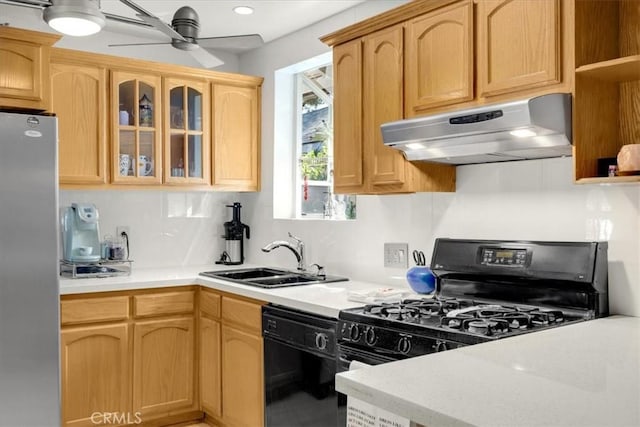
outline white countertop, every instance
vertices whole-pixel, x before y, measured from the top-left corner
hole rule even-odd
[[[336,378],[336,387],[339,391],[427,426],[588,426],[640,426],[640,318],[613,316],[448,351],[338,374]],[[60,279],[60,295],[167,287],[196,284],[335,318],[341,309],[362,306],[361,302],[347,301],[348,291],[386,287],[378,284],[355,281],[266,289],[198,276],[199,272],[235,268],[222,265],[205,265],[184,267],[137,269],[129,276],[94,279]],[[245,264],[237,268],[253,267]]]
[[[213,265],[145,269],[134,269],[131,275],[106,278],[72,279],[61,277],[60,282],[60,295],[84,293],[116,291],[167,287],[198,284],[209,288],[232,293],[321,315],[337,318],[340,310],[348,308],[364,306],[362,302],[347,301],[348,291],[376,288],[386,288],[390,286],[365,282],[349,281],[267,289],[199,276],[198,272],[218,270],[224,270],[256,267],[251,265],[232,266]],[[407,295],[415,297],[424,297],[425,295],[413,294],[407,284],[406,289]]]
[[[612,316],[490,342],[338,374],[336,378],[336,387],[339,391],[430,427],[445,426],[603,426],[640,426],[640,317]]]

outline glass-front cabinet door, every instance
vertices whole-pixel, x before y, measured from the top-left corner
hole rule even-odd
[[[125,72],[113,71],[111,75],[112,79],[112,142],[112,181],[118,183],[144,184],[142,183],[157,184],[162,182],[161,146],[162,140],[161,130],[162,110],[161,77],[152,75]]]
[[[209,91],[207,82],[193,81],[176,78],[164,78],[164,95],[169,107],[165,109],[164,124],[165,133],[164,154],[164,179],[165,183],[182,184],[210,184],[210,172],[209,149],[210,145],[209,122]]]

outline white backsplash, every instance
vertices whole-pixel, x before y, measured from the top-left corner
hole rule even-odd
[[[430,261],[434,241],[436,237],[531,240],[584,241],[604,240],[609,242],[610,309],[614,313],[640,316],[640,190],[637,185],[574,185],[572,175],[572,159],[566,158],[466,166],[457,168],[457,191],[453,193],[420,193],[408,195],[357,196],[357,221],[272,220],[271,192],[241,195],[241,199],[247,213],[244,218],[252,228],[252,238],[246,245],[248,262],[294,268],[296,259],[288,250],[280,249],[267,254],[260,251],[260,247],[273,240],[286,238],[289,231],[303,239],[306,244],[307,263],[318,263],[325,266],[329,274],[346,275],[353,279],[385,284],[405,285],[404,270],[383,267],[383,246],[385,242],[407,242],[410,250],[421,249]]]
[[[224,232],[223,223],[231,219],[232,211],[224,205],[237,201],[237,194],[233,193],[156,191],[67,191],[61,190],[60,195],[60,207],[68,206],[74,202],[92,202],[98,207],[101,238],[106,234],[115,235],[117,226],[130,226],[130,258],[134,260],[133,268],[159,267],[210,264],[217,260],[224,249]]]

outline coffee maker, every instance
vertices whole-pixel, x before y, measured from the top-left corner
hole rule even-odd
[[[245,233],[248,240],[250,237],[250,227],[242,223],[240,217],[241,204],[239,202],[235,202],[231,205],[226,205],[227,207],[231,207],[233,210],[233,219],[224,223],[225,232],[223,236],[225,240],[225,250],[222,254],[219,261],[215,262],[219,264],[234,265],[242,264],[244,261],[244,245],[243,238]]]
[[[61,227],[62,231],[63,257],[65,261],[78,263],[95,262],[100,261],[101,255],[98,222],[98,211],[94,204],[85,203],[74,203],[69,207],[65,208],[62,214],[62,222]]]

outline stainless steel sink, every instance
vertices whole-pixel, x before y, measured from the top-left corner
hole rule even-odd
[[[263,267],[254,268],[203,272],[199,274],[208,277],[230,281],[241,284],[265,288],[272,288],[294,286],[323,283],[328,283],[349,280],[345,277],[324,275],[315,275],[310,273],[306,273]]]

